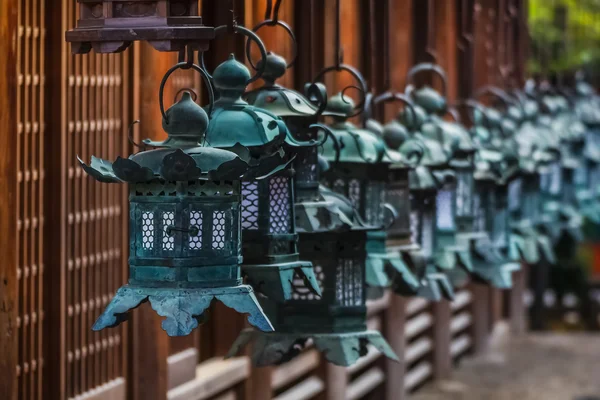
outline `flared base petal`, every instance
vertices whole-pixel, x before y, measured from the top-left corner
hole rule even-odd
[[[419,297],[425,298],[431,301],[439,301],[443,299],[452,300],[454,299],[454,289],[447,275],[443,273],[437,273],[427,272],[421,282],[421,286],[417,293]]]
[[[127,319],[127,312],[139,306],[142,302],[149,301],[153,309],[161,316],[165,317],[162,323],[162,327],[169,336],[187,336],[197,327],[205,311],[210,305],[213,299],[220,301],[226,306],[242,314],[248,314],[248,322],[253,326],[261,330],[269,332],[274,330],[270,322],[258,302],[250,286],[244,285],[235,287],[190,289],[174,288],[154,288],[134,287],[127,285],[120,288],[106,309],[93,326],[93,330],[97,331],[109,327],[114,327]]]
[[[260,265],[242,265],[242,271],[247,278],[249,283],[258,291],[274,301],[281,303],[292,299],[294,277],[302,279],[306,287],[319,297],[322,295],[321,289],[313,268],[312,263],[301,261],[282,264]]]
[[[420,285],[418,279],[408,266],[403,260],[398,253],[389,253],[387,254],[371,254],[367,257],[366,270],[366,281],[369,286],[374,287],[402,287],[415,294]]]
[[[290,333],[266,333],[248,329],[243,331],[234,343],[226,357],[231,357],[241,354],[245,346],[253,342],[251,359],[254,365],[260,367],[281,364],[290,360],[302,352],[310,339],[317,350],[323,353],[324,357],[330,362],[337,365],[346,367],[352,365],[361,357],[367,354],[369,344],[371,345],[387,357],[399,363],[400,360],[380,333],[376,331],[370,331],[339,333],[308,333],[304,334]]]

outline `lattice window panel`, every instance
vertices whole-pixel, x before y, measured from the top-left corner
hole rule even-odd
[[[519,210],[521,205],[522,187],[522,179],[516,179],[509,184],[508,189],[508,207],[511,212]]]
[[[278,234],[289,233],[291,229],[292,203],[291,205],[289,178],[278,176],[270,179],[269,184],[269,199],[270,215],[269,232],[272,234]]]
[[[213,214],[213,219],[212,242],[212,249],[221,250],[225,248],[225,243],[227,224],[227,219],[225,211],[214,211]]]
[[[52,150],[60,155],[51,158],[66,164],[48,165],[53,171],[53,182],[61,183],[63,189],[50,192],[49,204],[61,204],[63,210],[57,218],[61,226],[56,227],[57,232],[62,230],[64,236],[52,251],[50,259],[57,263],[53,275],[65,277],[55,285],[56,294],[52,301],[59,302],[61,313],[46,319],[54,324],[53,331],[61,330],[60,337],[65,341],[49,343],[45,365],[51,368],[48,378],[57,389],[56,398],[74,398],[124,376],[128,368],[125,345],[127,325],[99,332],[92,331],[91,327],[119,287],[125,283],[128,275],[127,260],[129,248],[127,186],[100,183],[87,176],[78,165],[77,156],[88,161],[92,154],[109,160],[130,154],[127,132],[127,128],[132,119],[130,98],[133,86],[133,78],[130,74],[130,52],[112,55],[100,55],[93,53],[81,56],[72,56],[61,32],[53,46],[52,68],[61,72],[52,83],[58,91],[51,105],[53,114],[60,116],[60,124],[53,125]],[[63,17],[51,29],[62,32],[71,29],[78,18],[78,3],[70,0],[52,1],[52,8],[61,7]],[[46,10],[51,11],[49,1]]]
[[[17,306],[18,316],[16,330],[17,338],[17,394],[19,399],[40,399],[48,364],[44,365],[46,340],[44,336],[44,312],[48,307],[44,302],[43,289],[45,277],[45,260],[47,251],[44,246],[44,220],[47,213],[44,203],[44,177],[46,169],[44,150],[47,136],[45,103],[46,97],[46,74],[44,69],[46,57],[46,16],[47,0],[20,0],[18,4],[18,35],[16,39],[17,49],[17,94],[16,105],[18,129],[17,146],[17,227],[17,267],[18,285],[17,290],[18,302]]]
[[[348,183],[348,198],[351,202],[355,209],[360,210],[362,205],[361,200],[361,184],[359,180],[355,179],[351,179]]]
[[[484,198],[486,192],[482,193],[479,191],[475,191],[473,198],[473,204],[474,226],[474,231],[486,231],[486,202]]]
[[[492,236],[494,244],[500,246],[508,246],[508,234],[507,230],[508,216],[508,212],[506,208],[501,205],[494,210],[493,221],[493,231]]]
[[[293,300],[304,301],[319,301],[321,298],[313,293],[306,285],[303,279],[298,277],[299,276],[294,276],[292,283],[293,290],[292,297]],[[324,287],[325,275],[322,265],[315,265],[314,268],[315,275],[322,293],[324,293]]]
[[[259,210],[259,199],[258,182],[255,181],[251,182],[242,182],[242,229],[255,230],[259,228],[258,224]]]
[[[562,182],[562,169],[560,163],[556,162],[552,164],[550,171],[549,193],[556,195],[561,192]]]
[[[147,212],[142,212],[142,248],[145,250],[153,250],[155,241],[155,220],[153,212],[145,211]]]
[[[444,189],[439,191],[436,199],[437,219],[436,221],[437,229],[446,230],[450,230],[455,229],[454,216],[454,208],[453,204],[454,200],[455,192],[451,190]]]
[[[435,237],[434,229],[435,231],[434,216],[434,211],[432,207],[427,207],[424,212],[422,216],[421,227],[421,233],[420,244],[423,252],[426,257],[432,257],[434,251]]]
[[[363,280],[361,266],[359,260],[355,259],[339,258],[336,270],[336,300],[339,305],[348,306],[358,306],[362,304],[363,300]]]
[[[162,224],[161,222],[162,230],[162,238],[161,245],[163,252],[173,252],[175,249],[175,238],[171,228],[175,226],[175,212],[172,211],[162,212]]]
[[[197,233],[195,232],[190,232],[188,240],[188,246],[190,250],[202,250],[202,240],[203,218],[203,213],[200,211],[191,211],[189,217],[189,223],[190,229],[195,228],[197,229]]]
[[[474,177],[471,171],[463,171],[459,170],[457,173],[456,204],[456,214],[460,217],[465,216],[469,216],[472,214],[473,204],[472,194],[473,182]]]
[[[411,239],[412,243],[420,244],[421,219],[421,216],[419,211],[415,209],[412,209],[410,215],[410,219]]]
[[[310,182],[308,181],[315,182],[319,179],[316,162],[318,149],[315,147],[311,148],[301,150],[305,155],[299,158],[300,160],[297,167],[296,176],[296,181]]]
[[[396,228],[401,229],[406,228],[407,224],[410,218],[409,213],[410,208],[411,210],[411,203],[410,196],[408,188],[403,188],[395,187],[388,190],[387,191],[385,200],[389,203],[395,208],[398,213],[398,217],[393,225],[392,229]]]
[[[386,200],[385,185],[383,182],[369,182],[366,187],[365,204],[365,213],[364,217],[367,224],[374,226],[381,226],[384,224],[385,212],[383,206]]]

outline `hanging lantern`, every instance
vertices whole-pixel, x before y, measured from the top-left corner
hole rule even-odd
[[[66,33],[66,40],[72,44],[72,53],[77,54],[82,54],[90,52],[92,48],[99,53],[113,53],[123,51],[130,46],[133,41],[147,41],[158,51],[182,51],[187,46],[195,50],[203,51],[207,49],[209,41],[214,37],[213,27],[204,26],[202,17],[198,15],[198,0],[77,0],[79,7],[79,19],[75,28]]]
[[[420,287],[416,274],[422,272],[411,270],[399,252],[388,251],[386,244],[387,237],[386,226],[386,210],[391,211],[396,231],[404,229],[403,234],[408,238],[410,234],[408,196],[408,172],[411,166],[417,163],[422,153],[420,146],[413,141],[407,142],[400,152],[387,147],[381,135],[365,129],[360,129],[348,120],[355,106],[353,100],[338,93],[329,103],[328,107],[343,115],[334,118],[334,123],[329,126],[333,134],[323,145],[323,155],[332,166],[324,176],[323,182],[335,192],[346,196],[352,203],[358,214],[367,225],[379,229],[368,233],[366,278],[370,288],[370,297],[380,297],[383,293],[383,288],[392,287],[396,293],[404,295],[415,295]],[[393,198],[398,208],[386,203],[387,197]],[[394,191],[388,191],[387,187],[391,182],[395,183]],[[374,106],[381,101],[387,98],[379,98],[372,102]]]
[[[267,54],[259,38],[251,31],[238,26],[236,32],[246,35],[258,43],[263,56],[261,68],[253,78],[248,69],[231,55],[229,59],[216,68],[212,78],[219,97],[215,104],[215,110],[206,134],[206,140],[213,147],[245,153],[256,162],[267,160],[279,166],[274,173],[264,179],[250,179],[242,181],[242,213],[241,218],[244,262],[243,272],[254,289],[279,302],[291,299],[294,279],[302,279],[315,296],[320,296],[321,292],[311,262],[299,260],[298,243],[295,222],[293,171],[290,167],[294,159],[295,148],[316,146],[317,142],[300,142],[294,139],[282,119],[268,111],[249,104],[241,98],[248,84],[259,78],[266,69]],[[226,31],[227,26],[216,28],[216,35]]]
[[[269,160],[256,160],[227,151],[204,146],[209,118],[204,110],[194,102],[188,92],[184,92],[182,98],[165,113],[163,108],[162,93],[168,77],[187,63],[175,65],[165,76],[161,84],[160,103],[164,129],[169,137],[163,142],[144,141],[147,145],[159,148],[134,154],[127,159],[118,158],[114,163],[93,157],[91,165],[81,164],[85,171],[97,180],[109,183],[128,182],[130,189],[130,282],[121,288],[94,325],[93,330],[116,326],[126,318],[126,312],[147,301],[158,314],[166,318],[161,325],[170,337],[187,335],[203,320],[205,311],[214,298],[239,312],[249,314],[248,322],[261,330],[272,331],[273,327],[259,305],[251,287],[242,283],[240,272],[241,252],[240,208],[242,179],[268,175],[278,168]],[[212,88],[208,84],[211,103],[207,110],[210,116],[213,108]],[[207,76],[201,68],[195,65],[194,69]]]
[[[475,171],[474,222],[473,233],[480,236],[473,242],[473,252],[474,272],[472,276],[476,281],[487,283],[501,289],[509,289],[512,285],[512,273],[520,269],[520,264],[508,258],[509,233],[508,212],[508,185],[516,176],[518,164],[518,159],[515,153],[510,151],[509,138],[505,135],[500,115],[486,109],[481,105],[473,101],[468,101],[463,105],[473,110],[473,118],[474,124],[471,131],[478,145],[478,149],[475,158]],[[503,147],[494,147],[498,143]]]
[[[432,171],[440,186],[436,199],[436,239],[435,266],[446,271],[455,286],[461,286],[465,284],[469,274],[473,273],[473,267],[469,249],[469,237],[461,234],[470,232],[473,221],[474,161],[473,156],[475,148],[471,138],[467,131],[458,123],[444,121],[441,117],[448,112],[446,98],[447,78],[441,67],[431,64],[419,64],[409,71],[407,93],[413,100],[416,105],[422,107],[428,116],[421,126],[421,131],[424,137],[437,142],[447,157],[446,164],[438,165]],[[417,74],[428,72],[440,76],[443,86],[443,94],[428,86],[416,89],[412,83]]]
[[[299,279],[294,280],[294,289],[292,299],[284,303],[278,303],[263,297],[262,303],[276,329],[276,333],[267,333],[250,330],[243,331],[230,350],[229,357],[239,354],[246,345],[253,341],[252,360],[255,365],[260,366],[283,363],[296,356],[310,343],[323,354],[328,361],[341,366],[350,366],[367,353],[369,343],[388,357],[397,361],[397,357],[379,332],[366,330],[366,294],[365,273],[367,232],[374,229],[365,225],[356,213],[350,201],[342,196],[319,186],[320,168],[327,168],[327,162],[311,149],[301,148],[295,161],[300,179],[297,184],[299,196],[296,205],[300,255],[313,263],[322,297],[316,296],[308,290]],[[265,86],[249,94],[248,98],[256,104],[278,111],[289,125],[293,134],[297,139],[314,138],[318,131],[328,132],[326,128],[312,125],[319,116],[337,114],[337,110],[325,109],[327,99],[323,86],[318,84],[307,85],[307,94],[317,100],[316,105],[299,93],[273,84],[285,72],[285,60],[272,54],[267,60],[267,70]]]

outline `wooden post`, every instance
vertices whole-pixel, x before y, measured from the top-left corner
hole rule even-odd
[[[452,365],[452,360],[450,352],[451,337],[450,324],[452,315],[450,302],[446,300],[442,300],[433,304],[433,314],[434,318],[433,335],[434,344],[433,359],[433,364],[434,376],[436,380],[442,380],[449,379],[451,375]]]
[[[5,0],[0,3],[0,53],[4,57],[0,67],[0,126],[2,134],[0,136],[0,192],[0,242],[3,248],[2,254],[3,258],[0,268],[0,363],[0,398],[9,400],[16,398],[17,334],[17,314],[18,310],[17,293],[18,282],[17,271],[17,218],[16,214],[17,182],[17,151],[16,102],[17,86],[16,65],[17,43],[17,0]]]
[[[325,391],[321,399],[324,400],[345,400],[348,384],[348,375],[345,367],[338,366],[329,362],[322,356],[321,364],[323,372],[325,385]]]
[[[526,288],[526,280],[527,270],[526,272],[527,265],[522,263],[521,270],[513,273],[513,288],[510,292],[510,322],[511,330],[514,335],[523,335],[526,331],[526,312],[524,302],[524,296]]]
[[[490,318],[489,307],[490,291],[489,286],[481,284],[474,283],[470,286],[473,299],[471,304],[473,317],[472,327],[473,343],[473,349],[474,353],[481,353],[487,348],[489,336],[489,322]]]
[[[385,362],[386,366],[386,399],[404,400],[406,395],[404,386],[406,367],[404,360],[406,344],[405,333],[406,311],[406,306],[407,300],[400,296],[392,295],[388,308],[385,311],[385,337],[394,351],[400,359],[400,363],[386,358]]]
[[[247,386],[247,399],[258,400],[271,400],[273,395],[272,384],[272,375],[274,367],[261,367],[263,368],[252,367],[250,377]]]

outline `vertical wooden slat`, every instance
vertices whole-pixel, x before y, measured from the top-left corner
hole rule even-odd
[[[489,322],[490,318],[489,309],[490,291],[489,287],[481,284],[472,283],[470,288],[473,296],[473,299],[471,307],[473,316],[473,320],[472,331],[474,352],[478,353],[484,351],[487,347],[489,335]]]
[[[396,362],[392,360],[386,359],[386,395],[386,399],[391,399],[404,400],[406,395],[404,382],[406,371],[406,365],[404,361],[404,357],[406,346],[405,328],[406,316],[406,306],[407,302],[405,298],[393,295],[390,300],[390,304],[385,312],[385,336],[396,355],[400,358],[401,362]]]
[[[434,377],[439,380],[448,379],[451,374],[451,361],[450,346],[451,340],[450,323],[452,314],[450,304],[447,300],[442,300],[432,305],[434,318],[433,337],[434,342],[433,361]]]
[[[17,355],[18,281],[17,272],[17,219],[15,212],[17,205],[17,177],[15,173],[17,169],[17,122],[16,118],[17,82],[18,10],[17,0],[8,0],[0,3],[0,54],[3,54],[3,61],[0,65],[0,96],[2,104],[0,106],[0,124],[2,132],[0,150],[0,184],[3,189],[0,194],[0,242],[4,245],[3,261],[0,271],[0,298],[2,306],[0,310],[0,327],[2,338],[0,342],[0,372],[3,376],[0,380],[0,397],[8,399],[16,399],[17,387],[16,375]]]

